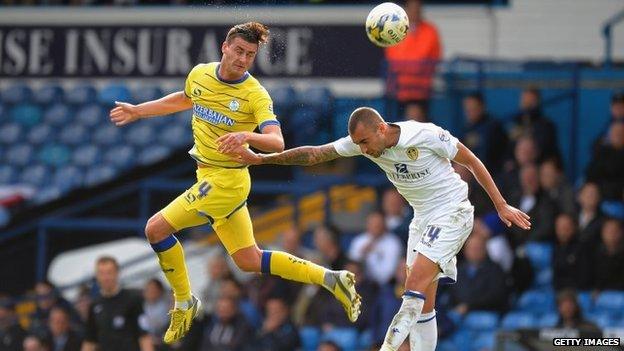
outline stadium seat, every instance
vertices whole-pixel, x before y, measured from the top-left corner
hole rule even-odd
[[[1,165],[0,166],[0,185],[12,184],[16,182],[18,178],[16,168],[12,166],[4,164],[3,164]]]
[[[138,159],[138,163],[141,165],[145,165],[154,163],[159,161],[167,157],[170,153],[170,148],[160,145],[156,145],[148,148],[140,152]]]
[[[358,343],[358,350],[370,350],[371,347],[373,343],[373,337],[372,330],[368,329],[366,329],[359,334]]]
[[[2,206],[0,206],[0,227],[2,227],[8,224],[10,220],[11,216],[10,217],[10,212]]]
[[[316,351],[317,348],[320,341],[320,331],[318,328],[310,327],[301,327],[299,333],[301,340],[303,351]]]
[[[559,316],[557,312],[550,312],[542,315],[539,319],[538,323],[540,328],[552,328],[556,326],[559,320]]]
[[[99,124],[104,123],[109,123],[107,116],[103,108],[97,104],[88,104],[78,109],[76,113],[76,120],[81,124],[87,127],[93,127]]]
[[[44,146],[38,155],[39,160],[43,163],[47,165],[59,167],[67,164],[70,160],[70,151],[68,147],[63,145],[55,144],[51,144],[53,145]]]
[[[129,90],[125,85],[119,84],[112,84],[101,89],[99,93],[97,98],[99,103],[107,107],[112,107],[116,101],[127,102],[131,102],[132,98],[131,94]]]
[[[491,331],[487,332],[482,332],[474,337],[471,343],[471,350],[476,351],[493,350],[496,342],[496,335],[495,331]]]
[[[595,311],[600,312],[607,312],[613,314],[617,313],[624,316],[624,291],[607,290],[600,293],[597,298],[595,302]]]
[[[589,291],[582,291],[577,294],[577,296],[578,302],[581,308],[581,311],[585,314],[589,313],[592,309],[593,311],[594,303],[592,293]]]
[[[134,123],[136,124],[129,126],[126,130],[125,140],[130,144],[141,147],[145,146],[153,142],[154,135],[156,134],[154,129],[151,125],[138,123]]]
[[[472,331],[485,331],[494,330],[498,325],[499,321],[499,317],[497,313],[486,311],[474,311],[468,313],[463,320],[462,327],[466,328]]]
[[[44,86],[38,90],[33,96],[33,102],[37,103],[37,104],[46,106],[55,103],[59,103],[63,101],[64,92],[62,88],[58,85],[54,84],[50,84],[45,86]]]
[[[448,339],[446,339],[438,342],[436,349],[436,351],[455,351],[459,350],[459,349],[452,340]]]
[[[117,172],[113,167],[106,165],[98,165],[98,166],[88,169],[84,179],[84,184],[88,186],[94,186],[105,182],[113,179]]]
[[[614,317],[614,313],[605,311],[601,312],[595,312],[589,313],[584,317],[588,320],[592,322],[601,328],[605,328],[614,327],[616,324],[618,319]]]
[[[2,103],[12,105],[22,103],[28,103],[32,96],[32,91],[27,85],[23,84],[18,84],[16,85],[10,86],[3,90],[1,95],[1,99]]]
[[[63,129],[60,133],[58,140],[62,143],[67,145],[74,146],[85,142],[88,140],[89,134],[87,130],[84,126],[76,124],[70,124]]]
[[[290,118],[290,122],[286,127],[293,135],[293,141],[297,146],[304,145],[314,145],[321,144],[327,141],[318,140],[320,136],[324,123],[320,114],[316,109],[308,107],[300,107],[294,110]]]
[[[116,168],[120,168],[121,169],[129,167],[134,163],[135,159],[135,154],[134,150],[131,146],[125,145],[118,145],[113,147],[109,150],[104,153],[104,161],[112,165]]]
[[[66,192],[82,185],[83,172],[79,168],[75,166],[64,166],[66,167],[59,168],[54,174],[52,181],[53,184],[59,188],[62,192]]]
[[[37,204],[40,204],[54,200],[60,197],[62,193],[61,189],[55,186],[46,186],[40,191],[36,192],[34,197],[32,201]]]
[[[553,291],[549,290],[530,290],[523,293],[519,299],[517,305],[517,309],[526,312],[535,313],[533,314],[545,313],[555,311],[555,296]]]
[[[33,147],[27,144],[17,144],[8,148],[5,153],[5,158],[6,162],[10,165],[22,167],[32,163],[34,156],[34,152]]]
[[[620,201],[603,201],[601,204],[601,211],[607,216],[616,218],[620,220],[624,220],[624,202]]]
[[[97,146],[88,144],[77,147],[73,152],[72,159],[72,163],[77,166],[84,167],[90,167],[97,164],[101,161],[101,154]]]
[[[184,127],[179,125],[175,125],[170,127],[164,128],[163,132],[160,132],[158,137],[160,142],[164,145],[174,148],[189,145],[193,142],[191,135],[190,126]]]
[[[38,106],[31,104],[19,104],[12,108],[10,113],[11,119],[15,122],[20,124],[26,127],[31,127],[39,123],[42,118],[42,114],[41,110]]]
[[[36,187],[41,187],[44,183],[48,183],[50,179],[50,172],[48,168],[39,164],[31,165],[23,169],[19,177],[20,183],[24,183]]]
[[[95,102],[97,93],[94,87],[89,85],[79,85],[67,90],[64,97],[66,103],[73,105],[80,105],[89,104]]]
[[[132,102],[136,103],[140,103],[152,100],[158,99],[164,96],[163,91],[159,87],[155,86],[142,86],[136,88],[132,90]]]
[[[122,133],[120,128],[112,124],[107,124],[99,128],[96,129],[93,135],[93,141],[101,146],[107,146],[117,144],[122,140]]]
[[[23,131],[23,127],[19,124],[10,122],[11,123],[5,123],[0,129],[0,142],[7,145],[11,145],[21,140]]]
[[[72,118],[70,109],[67,105],[60,103],[49,106],[45,111],[43,119],[45,123],[47,123],[53,126],[62,127],[69,123]]]
[[[276,87],[270,90],[270,94],[273,101],[274,107],[274,112],[280,120],[284,121],[288,119],[290,114],[296,107],[298,103],[298,99],[296,90],[291,86],[279,86],[281,87]]]
[[[451,339],[454,345],[457,346],[456,350],[461,351],[465,350],[468,351],[470,350],[470,345],[475,333],[466,329],[462,329],[456,330],[451,337]]]
[[[39,145],[48,142],[54,142],[54,135],[55,131],[50,125],[46,124],[39,124],[30,129],[27,135],[26,139],[28,143],[35,145]]]
[[[533,283],[533,287],[539,289],[545,289],[552,288],[553,271],[552,268],[548,267],[537,272]]]
[[[311,87],[300,92],[298,100],[305,106],[313,108],[317,110],[324,118],[328,118],[332,115],[334,107],[334,97],[330,89],[324,86],[314,86],[316,87]]]
[[[358,333],[357,329],[353,328],[333,328],[323,333],[321,340],[330,340],[334,342],[345,351],[356,351],[358,344]]]
[[[531,313],[525,312],[508,312],[504,317],[501,325],[502,329],[510,330],[526,328],[532,328],[537,326],[537,322],[535,317]]]
[[[552,254],[553,249],[552,244],[547,243],[535,242],[528,242],[525,246],[525,252],[535,270],[539,271],[545,268],[549,268],[551,266]]]

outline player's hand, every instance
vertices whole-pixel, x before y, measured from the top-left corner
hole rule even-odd
[[[115,101],[116,107],[111,110],[109,114],[111,121],[117,126],[122,126],[135,121],[140,118],[136,105],[131,104],[123,102],[119,102]]]
[[[500,218],[507,227],[510,227],[512,224],[517,226],[522,229],[529,230],[531,227],[530,218],[527,214],[516,208],[507,204],[505,204],[496,209]]]
[[[233,160],[242,164],[249,165],[257,165],[262,163],[262,157],[258,154],[243,146],[239,146],[239,147],[226,154]]]
[[[245,144],[249,138],[249,132],[234,132],[223,135],[216,140],[218,145],[218,151],[225,154],[231,154],[235,150]]]

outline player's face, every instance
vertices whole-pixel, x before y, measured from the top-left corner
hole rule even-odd
[[[383,129],[383,122],[375,126],[368,126],[363,123],[359,123],[351,136],[353,142],[358,145],[363,153],[376,158],[381,156],[385,149],[385,142],[382,129]]]
[[[113,264],[108,262],[104,262],[96,265],[96,279],[102,290],[108,292],[112,292],[117,289],[118,283],[118,274],[117,267]]]
[[[239,37],[235,37],[228,43],[227,41],[222,44],[222,52],[223,54],[221,62],[222,68],[224,69],[228,76],[242,77],[244,73],[250,69],[256,56],[258,48],[258,44],[250,43]]]

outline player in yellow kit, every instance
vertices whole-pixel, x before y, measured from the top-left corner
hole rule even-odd
[[[150,218],[146,224],[145,233],[158,258],[162,269],[174,292],[175,305],[171,313],[171,321],[164,337],[165,343],[171,343],[183,337],[189,330],[193,319],[199,312],[201,302],[192,294],[182,247],[173,234],[181,229],[210,222],[222,243],[240,269],[247,272],[259,272],[277,275],[290,280],[321,285],[332,293],[341,302],[350,320],[355,322],[360,312],[360,299],[354,288],[354,275],[347,271],[333,271],[284,252],[262,250],[256,245],[246,201],[250,190],[250,176],[246,166],[232,160],[226,154],[240,147],[249,145],[266,152],[280,152],[285,148],[279,122],[273,112],[272,101],[268,93],[247,70],[252,66],[260,44],[266,43],[269,32],[264,25],[254,22],[237,25],[230,29],[223,44],[221,61],[196,65],[186,79],[184,91],[175,92],[160,99],[136,105],[119,102],[110,113],[111,121],[120,126],[145,118],[193,109],[192,123],[194,146],[188,153],[197,161],[197,182],[163,209]],[[253,132],[257,127],[260,133]]]

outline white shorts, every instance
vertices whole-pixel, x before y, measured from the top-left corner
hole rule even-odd
[[[424,217],[418,218],[414,217],[410,225],[407,247],[406,263],[408,267],[412,266],[418,254],[421,254],[439,265],[441,271],[436,278],[440,284],[455,283],[457,279],[456,257],[472,230],[474,218],[474,208],[467,200],[460,203],[457,207],[434,212]]]

